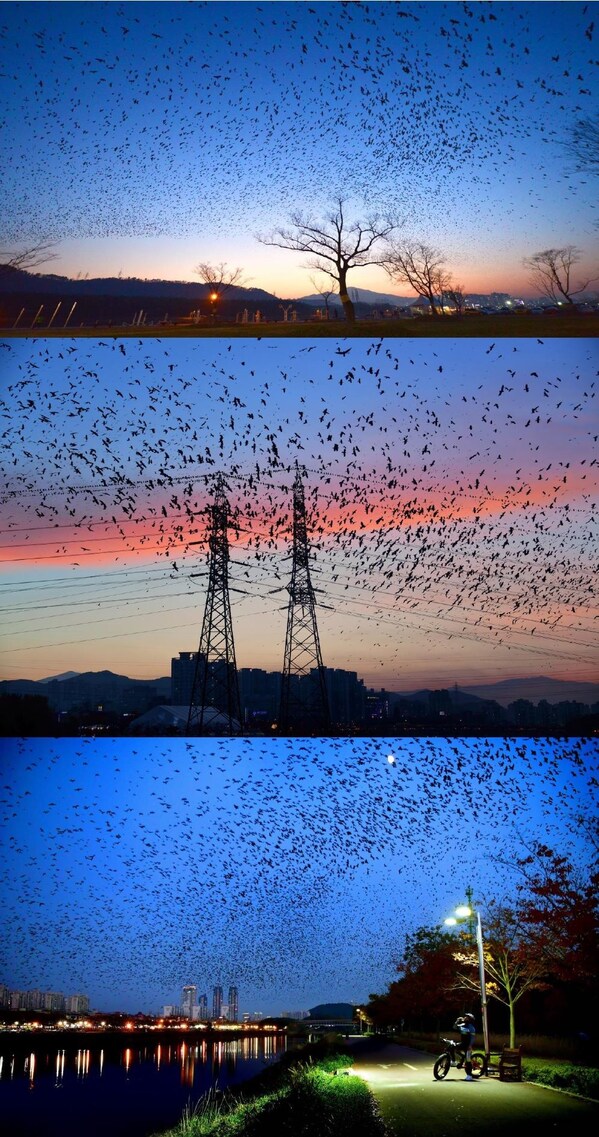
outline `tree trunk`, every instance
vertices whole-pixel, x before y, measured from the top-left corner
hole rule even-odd
[[[346,281],[346,270],[340,267],[338,271],[339,289],[339,296],[343,306],[345,317],[348,322],[355,323],[355,312],[353,303],[348,295]]]
[[[509,1045],[511,1049],[515,1048],[515,1008],[514,1003],[510,997],[509,1008],[509,1039],[510,1037]]]

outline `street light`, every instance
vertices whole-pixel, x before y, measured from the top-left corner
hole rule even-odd
[[[472,891],[469,887],[466,891],[469,904],[458,906],[455,910],[455,915],[444,920],[446,926],[453,927],[469,919],[472,928],[472,920],[476,916],[476,939],[478,955],[479,975],[481,994],[481,1008],[485,1054],[488,1063],[490,1050],[487,1011],[487,1001],[484,962],[484,954],[481,919],[479,910],[472,907]]]

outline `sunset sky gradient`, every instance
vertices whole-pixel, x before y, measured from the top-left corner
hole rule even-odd
[[[205,597],[207,563],[206,520],[216,473],[225,474],[231,511],[231,593],[238,665],[281,669],[290,563],[291,493],[296,459],[303,467],[324,663],[356,671],[370,684],[404,690],[534,674],[597,681],[596,608],[590,584],[596,550],[593,523],[596,489],[596,343],[583,340],[443,340],[255,341],[56,341],[44,339],[3,344],[7,457],[1,545],[4,610],[3,678],[41,678],[68,670],[111,670],[143,679],[169,674],[171,656],[197,647]]]
[[[532,294],[521,259],[543,248],[573,244],[583,249],[587,271],[596,241],[596,186],[565,149],[575,123],[592,113],[594,43],[590,8],[585,3],[283,3],[16,3],[3,6],[0,63],[3,76],[4,244],[16,248],[37,240],[56,239],[59,258],[48,267],[64,275],[117,275],[192,280],[198,261],[223,261],[243,267],[250,283],[289,298],[315,291],[301,255],[263,246],[255,238],[285,224],[297,208],[321,219],[339,196],[346,199],[349,216],[391,212],[401,223],[399,233],[439,246],[467,291]],[[392,284],[382,268],[354,272],[351,285],[409,295],[406,285]]]

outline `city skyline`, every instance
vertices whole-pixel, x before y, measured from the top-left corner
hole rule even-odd
[[[39,679],[69,671],[113,671],[136,678],[159,678],[170,658],[198,648],[206,591],[208,520],[217,475],[223,475],[231,510],[229,538],[232,617],[238,666],[277,671],[282,666],[290,568],[292,489],[296,461],[303,468],[318,622],[324,666],[357,671],[370,688],[468,685],[527,676],[598,681],[594,629],[592,509],[596,482],[596,340],[415,340],[303,341],[207,342],[16,341],[3,343],[6,462],[3,506],[2,585],[6,599],[2,677]]]
[[[567,150],[576,124],[592,114],[592,23],[585,3],[500,3],[471,7],[456,3],[317,3],[120,4],[18,3],[6,6],[2,72],[8,108],[2,128],[7,177],[4,242],[15,248],[41,240],[56,240],[58,259],[49,265],[68,275],[127,275],[191,280],[198,261],[242,266],[249,282],[286,297],[313,292],[304,256],[261,244],[256,238],[288,223],[295,210],[321,219],[341,196],[354,220],[374,212],[395,214],[400,237],[415,237],[442,249],[457,280],[467,291],[531,293],[522,259],[542,249],[576,245],[584,252],[583,274],[589,275],[596,211],[593,180]],[[389,291],[389,276],[376,265],[351,274],[351,285]]]
[[[361,1003],[391,980],[407,934],[422,926],[440,926],[471,885],[484,922],[489,902],[510,902],[518,882],[513,857],[527,854],[534,840],[558,849],[583,870],[591,851],[587,831],[597,807],[597,742],[583,739],[194,739],[96,739],[9,739],[4,748],[2,905],[12,934],[1,946],[0,972],[11,989],[24,989],[31,974],[40,975],[53,990],[86,990],[92,1006],[104,1011],[160,1007],[166,992],[180,990],[181,976],[235,976],[245,1006],[271,1016],[286,1006],[311,1007],[324,1002]],[[465,825],[477,854],[460,870],[455,867],[455,849]]]

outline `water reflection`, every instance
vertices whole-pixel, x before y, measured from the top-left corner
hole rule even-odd
[[[30,1088],[34,1088],[36,1078],[45,1075],[52,1076],[55,1087],[62,1087],[66,1076],[72,1073],[78,1081],[87,1081],[92,1074],[101,1079],[106,1063],[121,1066],[128,1080],[134,1065],[152,1064],[158,1074],[164,1067],[178,1065],[180,1085],[191,1089],[196,1082],[199,1070],[210,1070],[212,1084],[235,1082],[239,1065],[249,1061],[267,1061],[276,1059],[286,1048],[285,1037],[275,1035],[263,1037],[247,1037],[232,1041],[215,1040],[190,1043],[186,1041],[175,1044],[161,1043],[146,1045],[94,1049],[88,1048],[55,1048],[49,1040],[36,1039],[36,1049],[24,1054],[10,1054],[10,1040],[3,1040],[5,1053],[0,1056],[0,1081],[24,1078],[28,1080]]]

